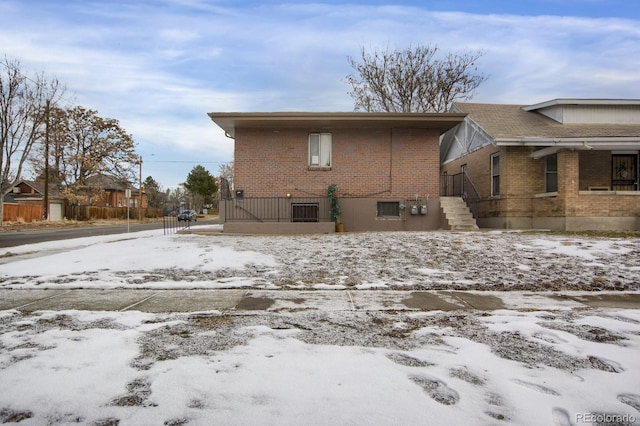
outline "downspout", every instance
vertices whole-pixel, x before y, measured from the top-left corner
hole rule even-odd
[[[388,189],[391,194],[393,191],[393,128],[391,128],[390,131],[390,142],[389,144],[390,148],[389,155],[390,153],[389,160],[389,182]]]

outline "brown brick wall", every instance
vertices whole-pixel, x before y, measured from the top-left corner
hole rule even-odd
[[[392,151],[393,169],[392,193],[397,196],[411,198],[416,196],[423,197],[427,195],[434,197],[439,197],[439,136],[437,132],[419,129],[395,129],[393,133],[393,147]]]
[[[335,129],[331,130],[301,129],[268,130],[262,129],[236,129],[235,156],[235,189],[245,189],[245,197],[264,197],[283,196],[288,193],[294,196],[316,195],[325,196],[329,185],[336,183],[339,187],[338,195],[342,197],[412,198],[418,193],[421,198],[428,194],[435,197],[439,194],[439,158],[438,131],[419,129]],[[310,170],[308,166],[308,134],[315,131],[332,133],[332,166],[330,170]]]

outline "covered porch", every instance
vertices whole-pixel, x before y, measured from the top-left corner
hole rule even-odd
[[[534,194],[532,200],[532,228],[541,228],[571,230],[640,230],[640,191],[638,171],[639,165],[640,142],[632,140],[620,141],[600,141],[570,141],[557,141],[554,146],[535,149],[531,155],[533,159],[542,161],[544,170],[544,191]]]

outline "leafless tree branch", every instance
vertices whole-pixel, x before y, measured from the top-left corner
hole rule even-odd
[[[351,86],[350,96],[354,99],[356,109],[363,109],[367,111],[408,112],[447,112],[454,101],[470,99],[479,85],[487,78],[477,70],[476,63],[483,55],[482,51],[458,54],[448,53],[444,59],[437,59],[438,47],[429,45],[418,45],[404,50],[373,50],[370,54],[362,47],[359,60],[348,56],[348,61],[357,73],[347,75],[347,81]]]

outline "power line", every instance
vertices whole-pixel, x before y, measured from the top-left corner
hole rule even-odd
[[[219,164],[226,163],[229,161],[202,161],[182,160],[145,160],[145,163],[188,163],[209,164]]]

